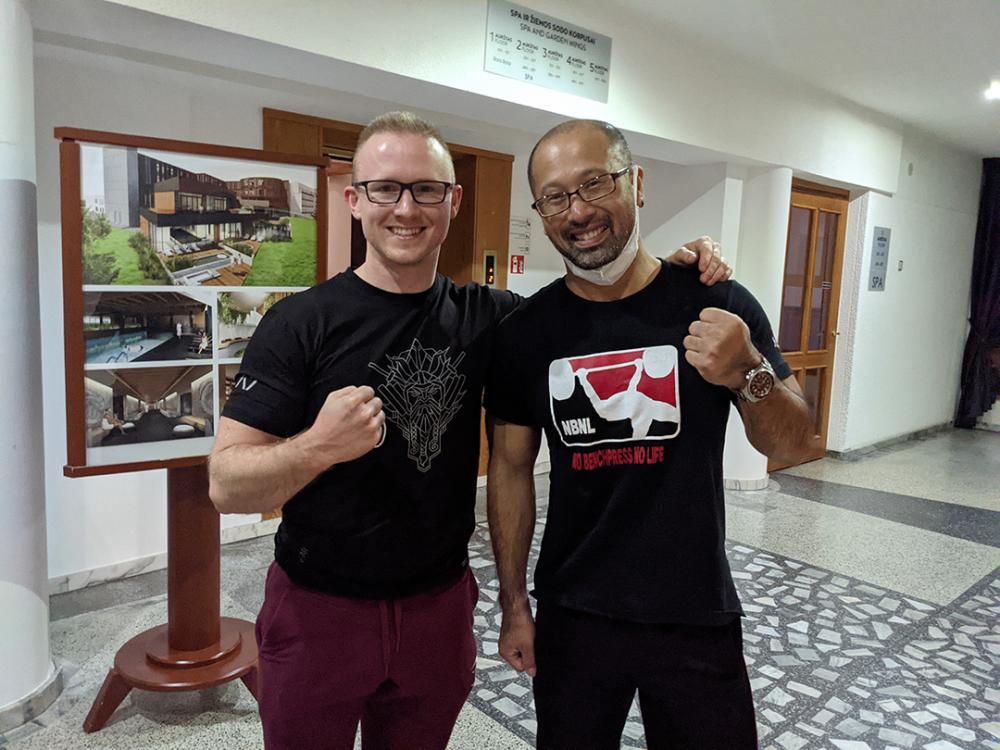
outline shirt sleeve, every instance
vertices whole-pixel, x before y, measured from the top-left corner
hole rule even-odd
[[[498,320],[502,320],[508,315],[522,305],[526,298],[516,293],[506,290],[501,290],[490,287],[489,292],[498,311]]]
[[[791,369],[780,352],[769,321],[761,305],[747,289],[737,282],[733,281],[730,287],[729,302],[729,311],[740,316],[749,328],[752,343],[763,356],[767,358],[779,379],[783,380],[792,375]]]
[[[304,343],[306,332],[289,321],[286,301],[280,301],[271,308],[260,322],[250,340],[222,415],[267,433],[280,437],[290,437],[305,428],[304,417],[309,390],[308,379],[311,358]]]
[[[532,390],[522,366],[525,360],[523,344],[518,346],[517,329],[520,315],[513,315],[500,323],[494,339],[487,372],[484,402],[487,414],[507,422],[527,426],[538,426],[532,408]]]

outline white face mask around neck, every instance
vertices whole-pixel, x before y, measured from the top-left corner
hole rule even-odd
[[[567,270],[576,276],[595,285],[609,286],[617,282],[629,268],[637,255],[639,247],[639,223],[637,195],[638,179],[638,165],[632,165],[632,195],[634,210],[634,224],[633,229],[621,253],[616,258],[597,268],[591,269],[582,269],[564,256],[564,260]]]

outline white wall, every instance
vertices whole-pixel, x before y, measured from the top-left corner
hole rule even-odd
[[[644,190],[647,204],[640,212],[640,225],[647,249],[654,255],[661,257],[670,253],[683,243],[705,234],[721,239],[726,192],[726,164],[683,166],[636,157],[637,163],[643,166],[645,173]]]
[[[872,193],[851,203],[861,225],[849,226],[842,292],[840,337],[828,445],[830,450],[847,451],[946,422],[953,419],[966,332],[981,164],[979,159],[946,146],[911,130],[905,134],[898,192],[892,196]],[[884,292],[867,291],[872,238],[875,226],[891,228],[889,271]],[[857,302],[852,316],[850,310],[854,298]],[[904,264],[903,271],[897,271],[900,259]]]
[[[655,28],[612,3],[578,3],[571,0],[535,0],[530,7],[613,38],[609,99],[607,105],[484,72],[486,2],[433,0],[415,5],[405,0],[390,0],[369,4],[317,3],[278,4],[264,0],[245,0],[235,14],[230,4],[183,0],[117,0],[119,4],[286,47],[255,59],[240,38],[206,44],[197,28],[179,34],[149,32],[150,15],[109,11],[104,3],[80,2],[52,13],[63,17],[52,21],[116,43],[128,38],[129,43],[192,60],[233,61],[241,68],[278,76],[283,57],[295,65],[293,51],[302,51],[318,58],[310,67],[320,72],[319,58],[334,58],[342,63],[326,69],[325,75],[340,88],[361,93],[372,90],[411,106],[430,101],[436,110],[496,122],[514,122],[513,117],[523,117],[521,127],[535,129],[568,116],[604,118],[631,132],[650,136],[665,150],[671,140],[770,164],[787,164],[816,175],[888,191],[895,190],[900,139],[890,119],[806,87],[775,72],[755,69],[717,48],[708,49],[662,27]],[[672,160],[666,153],[646,152],[659,159]],[[538,111],[529,118],[523,111],[525,107]],[[123,33],[126,25],[139,30]]]
[[[529,219],[531,228],[530,251],[525,254],[525,271],[523,275],[508,274],[508,289],[523,295],[527,296],[563,275],[565,268],[560,255],[553,248],[544,233],[542,220],[530,206],[534,199],[528,186],[526,167],[528,158],[535,139],[529,136],[524,148],[515,154],[512,177],[511,218]],[[511,253],[523,254],[513,248],[516,243],[512,240],[509,248]]]

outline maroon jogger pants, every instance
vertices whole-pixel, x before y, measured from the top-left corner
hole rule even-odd
[[[445,750],[456,718],[473,684],[476,652],[472,626],[473,611],[479,592],[470,570],[456,583],[432,592],[394,600],[362,600],[336,597],[296,586],[275,562],[267,574],[265,600],[255,626],[260,654],[261,686],[259,707],[267,750],[351,750],[360,721],[363,750]]]

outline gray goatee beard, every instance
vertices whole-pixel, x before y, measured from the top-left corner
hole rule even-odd
[[[623,238],[613,234],[599,246],[583,250],[579,250],[574,247],[570,238],[566,237],[566,246],[556,248],[561,254],[580,269],[589,270],[597,269],[617,259],[623,251],[632,231],[631,226]]]
[[[558,248],[561,254],[579,268],[587,270],[593,270],[601,267],[615,260],[622,252],[625,245],[616,238],[611,238],[597,247],[584,250],[578,250],[574,248]]]

